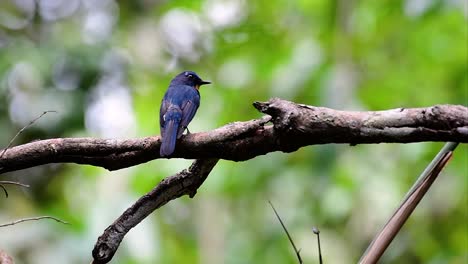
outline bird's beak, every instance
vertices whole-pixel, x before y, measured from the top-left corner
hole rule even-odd
[[[200,81],[199,84],[198,84],[194,87],[198,90],[199,90],[201,85],[209,84],[212,82],[206,81]]]

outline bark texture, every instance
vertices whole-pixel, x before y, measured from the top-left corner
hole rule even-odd
[[[102,263],[108,263],[112,258],[119,246],[121,241],[129,230],[134,227],[155,210],[170,201],[184,195],[189,195],[192,199],[199,188],[218,161],[218,159],[204,159],[194,161],[189,169],[180,172],[172,176],[166,178],[162,181],[152,190],[137,201],[122,214],[114,223],[110,225],[98,239],[92,252],[95,264]]]
[[[275,151],[292,152],[301,147],[316,144],[345,143],[353,145],[375,143],[405,143],[431,141],[450,141],[468,143],[468,108],[460,105],[439,105],[423,108],[403,108],[381,111],[342,111],[299,104],[276,98],[266,102],[257,102],[253,105],[260,111],[268,115],[259,119],[242,122],[235,122],[211,131],[186,135],[179,140],[172,158],[199,159],[213,158],[240,161],[246,160]],[[10,148],[6,150],[0,160],[0,174],[50,163],[69,163],[86,164],[103,167],[109,170],[116,170],[140,164],[159,158],[160,136],[132,139],[63,138],[41,140]],[[273,125],[266,125],[270,120]]]

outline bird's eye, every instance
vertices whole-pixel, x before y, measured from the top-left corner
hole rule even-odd
[[[189,73],[188,78],[192,79],[194,77],[192,76],[194,75],[190,74]]]

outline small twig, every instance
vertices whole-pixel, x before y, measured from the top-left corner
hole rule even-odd
[[[390,219],[384,227],[373,240],[363,255],[359,263],[365,264],[370,263],[376,263],[380,258],[409,217],[429,189],[430,187],[449,160],[458,143],[448,142],[443,148],[426,168],[410,190],[400,205],[396,210]]]
[[[3,224],[0,224],[0,227],[3,227],[15,225],[19,223],[30,221],[35,221],[43,219],[51,219],[63,224],[70,224],[67,222],[62,220],[55,217],[49,216],[38,216],[40,217],[35,217],[19,219],[12,222],[7,223]]]
[[[45,111],[40,115],[31,121],[27,125],[20,129],[10,141],[6,148],[4,148],[0,155],[0,159],[2,158],[7,151],[12,145],[15,139],[25,130],[32,125],[39,119],[46,114],[49,113],[54,112],[52,113],[57,113],[56,111],[52,110],[47,110],[49,111]],[[2,185],[9,184],[18,185],[24,187],[29,187],[29,185],[24,184],[16,182],[6,181],[0,181],[0,187],[4,192],[7,199],[8,197],[8,192],[4,186]]]
[[[318,245],[319,259],[319,263],[322,264],[323,264],[322,256],[321,251],[320,238],[320,234],[319,236],[320,232],[319,229],[318,229],[315,227],[313,227],[313,233],[317,235]]]
[[[9,181],[0,181],[0,188],[2,188],[6,196],[7,199],[8,197],[8,193],[6,189],[3,185],[11,184],[12,185],[16,185],[24,187],[29,187],[29,185],[17,182]]]
[[[0,181],[0,184],[3,185],[15,185],[28,188],[30,187],[29,185],[18,182],[10,181]]]
[[[302,259],[300,255],[300,250],[297,249],[294,243],[292,238],[289,233],[287,229],[279,215],[271,202],[272,201],[268,201],[274,212],[287,236],[295,252],[299,262],[301,264],[303,263]]]
[[[45,111],[40,115],[31,121],[25,126],[17,132],[15,136],[11,139],[9,143],[5,149],[4,148],[2,152],[0,155],[0,159],[3,157],[6,152],[12,145],[15,139],[25,130],[32,125],[39,119],[43,116],[48,113],[57,113],[57,111],[51,110],[47,110],[49,111]]]
[[[3,185],[0,184],[0,188],[2,188],[5,194],[6,198],[8,198],[8,193],[6,189]]]

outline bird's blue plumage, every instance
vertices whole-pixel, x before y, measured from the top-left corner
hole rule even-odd
[[[174,78],[164,96],[161,104],[160,113],[161,142],[160,155],[163,156],[169,156],[174,152],[175,148],[176,140],[181,137],[183,133],[194,116],[200,104],[200,95],[198,89],[201,85],[210,83],[201,80],[196,73],[189,71],[181,73]]]

